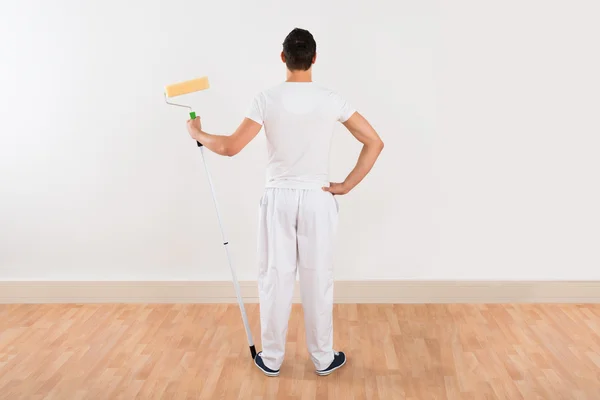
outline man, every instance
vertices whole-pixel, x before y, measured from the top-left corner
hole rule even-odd
[[[370,124],[338,94],[312,82],[312,66],[316,60],[316,43],[311,33],[302,29],[295,29],[285,38],[281,58],[288,68],[286,81],[258,94],[238,129],[230,136],[211,135],[202,130],[199,118],[188,121],[188,130],[192,138],[217,154],[231,156],[241,151],[264,127],[268,149],[267,184],[260,203],[259,234],[259,270],[258,281],[260,305],[262,351],[255,357],[255,363],[267,376],[277,376],[284,358],[285,345],[295,281],[298,271],[305,322],[307,347],[318,375],[327,375],[345,364],[346,354],[333,350],[333,246],[338,216],[338,204],[334,196],[347,194],[368,174],[383,148],[383,142]],[[342,123],[355,138],[363,144],[356,166],[342,183],[329,183],[329,152],[333,131],[338,122]]]

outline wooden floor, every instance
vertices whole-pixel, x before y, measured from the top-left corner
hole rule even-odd
[[[289,329],[286,359],[279,378],[266,378],[251,362],[237,305],[0,305],[0,399],[293,399],[528,399],[600,399],[600,305],[335,305],[335,347],[348,354],[348,365],[328,377],[316,377],[305,349],[301,307],[294,305]],[[247,308],[255,336],[259,333],[257,304]]]

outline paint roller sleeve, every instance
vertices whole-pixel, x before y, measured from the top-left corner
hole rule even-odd
[[[165,94],[169,97],[173,97],[190,93],[207,89],[209,88],[209,83],[207,77],[202,77],[197,79],[196,79],[165,86]]]

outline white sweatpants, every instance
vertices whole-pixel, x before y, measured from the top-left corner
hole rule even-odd
[[[279,369],[284,359],[288,323],[297,271],[299,276],[302,303],[304,312],[307,347],[315,367],[319,370],[327,368],[333,360],[333,322],[332,318],[333,298],[333,242],[338,220],[338,204],[333,195],[320,189],[315,190],[272,188],[267,188],[260,202],[260,211],[258,239],[259,245],[259,269],[258,282],[260,306],[262,357],[266,366],[275,370]]]

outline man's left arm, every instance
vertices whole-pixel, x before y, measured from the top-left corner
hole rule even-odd
[[[200,116],[196,118],[187,122],[187,128],[190,135],[193,139],[199,142],[210,150],[220,155],[232,157],[237,154],[253,139],[254,139],[261,129],[262,125],[246,117],[231,136],[215,135],[207,133],[202,130]]]

